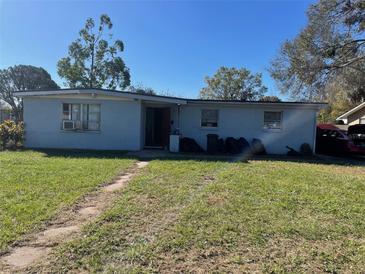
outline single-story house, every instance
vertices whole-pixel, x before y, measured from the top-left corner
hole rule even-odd
[[[364,102],[350,110],[337,118],[336,120],[339,121],[343,121],[344,124],[349,126],[359,124],[365,124],[365,102]]]
[[[283,154],[287,152],[286,145],[298,150],[302,143],[309,143],[314,150],[316,131],[316,120],[317,112],[326,105],[322,103],[294,102],[277,102],[227,101],[192,99],[142,94],[100,89],[61,89],[57,90],[28,91],[15,94],[23,98],[25,130],[25,146],[29,148],[59,148],[138,151],[146,148],[167,147],[169,142],[169,134],[176,134],[194,139],[202,148],[206,150],[207,134],[217,134],[222,138],[232,137],[236,138],[243,137],[250,143],[254,137],[260,139],[270,154]]]

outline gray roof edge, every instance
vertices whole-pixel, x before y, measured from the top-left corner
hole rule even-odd
[[[347,118],[348,116],[360,110],[365,107],[365,102],[362,103],[355,107],[343,114],[336,118],[336,120],[348,119]]]
[[[176,101],[180,103],[187,104],[185,103],[194,104],[205,104],[212,103],[232,105],[233,104],[249,104],[272,105],[298,105],[315,106],[321,108],[327,107],[327,103],[323,102],[309,102],[287,101],[251,101],[229,100],[200,99],[191,99],[179,97],[158,95],[145,94],[141,94],[133,92],[93,88],[68,88],[66,89],[53,89],[31,90],[15,92],[15,96],[21,97],[32,96],[52,95],[71,94],[80,94],[97,93],[105,95],[123,96],[144,99],[149,100],[153,100],[153,98],[160,99],[159,101],[165,100],[168,101]]]
[[[82,94],[94,94],[110,96],[120,97],[133,98],[137,99],[157,101],[174,102],[183,104],[187,104],[187,100],[182,98],[155,95],[143,94],[125,91],[117,91],[101,89],[90,89],[85,88],[81,89],[68,89],[46,90],[29,90],[15,93],[15,96],[21,97],[34,96],[46,96],[59,95]]]
[[[213,104],[218,103],[216,104],[239,105],[281,105],[302,106],[312,106],[318,108],[324,108],[329,104],[322,102],[300,102],[292,101],[294,102],[286,101],[247,101],[225,100],[204,100],[192,99],[188,99],[188,104]]]

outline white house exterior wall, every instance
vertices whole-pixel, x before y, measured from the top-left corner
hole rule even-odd
[[[298,150],[302,143],[309,143],[313,149],[315,134],[316,114],[316,110],[291,107],[249,106],[250,105],[242,106],[222,107],[213,105],[187,106],[182,107],[181,112],[181,124],[180,128],[183,136],[193,138],[197,141],[199,145],[206,149],[207,134],[218,134],[220,138],[234,137],[235,138],[244,137],[250,144],[253,138],[261,139],[266,148],[267,152],[271,154],[284,154],[287,152],[286,145]],[[264,120],[264,111],[283,111],[282,122],[282,130],[266,130],[263,128]],[[200,126],[202,109],[219,109],[219,119],[217,128],[203,128]]]
[[[145,106],[171,107],[172,130],[179,128],[181,135],[195,139],[206,150],[207,133],[218,134],[220,138],[234,137],[236,138],[243,137],[250,142],[255,138],[261,139],[266,148],[268,153],[277,154],[285,154],[288,146],[298,150],[303,143],[309,143],[313,149],[315,139],[316,113],[319,108],[315,105],[263,103],[262,104],[252,103],[238,104],[207,102],[202,103],[191,101],[185,102],[181,100],[164,102],[160,101],[153,103],[154,96],[148,101],[135,98],[123,98],[119,95],[114,97],[103,94],[64,94],[60,95],[24,96],[24,118],[26,133],[25,146],[31,148],[49,148],[115,150],[129,150],[134,151],[143,149],[144,143],[144,136]],[[101,127],[99,132],[83,132],[65,131],[61,129],[62,113],[62,103],[101,104]],[[264,119],[264,111],[282,111],[282,130],[267,130],[263,129]],[[219,109],[219,119],[217,128],[201,128],[201,109]]]
[[[29,148],[60,148],[83,149],[110,150],[140,150],[142,146],[140,137],[141,131],[141,102],[132,100],[124,101],[120,100],[92,99],[51,98],[33,97],[24,97],[24,119],[26,131],[26,135],[25,146]],[[96,132],[87,131],[79,132],[61,130],[62,112],[62,103],[92,103],[101,105],[101,118],[100,131]]]

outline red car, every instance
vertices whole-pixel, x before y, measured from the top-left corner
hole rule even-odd
[[[316,153],[320,154],[343,155],[365,155],[365,147],[357,145],[350,139],[346,133],[335,126],[331,124],[317,124],[316,148]]]

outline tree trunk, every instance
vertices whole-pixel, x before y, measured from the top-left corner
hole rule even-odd
[[[18,106],[16,105],[11,105],[12,113],[13,116],[16,123],[18,123],[22,121],[23,119],[23,102],[21,101]]]
[[[91,63],[90,78],[90,88],[93,88],[94,68],[94,56],[95,46],[93,41],[92,48]]]
[[[23,109],[21,108],[17,108],[14,112],[13,114],[14,116],[15,121],[17,124],[23,120]]]

